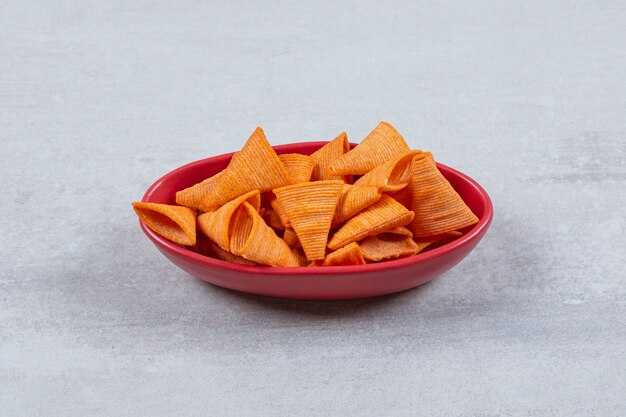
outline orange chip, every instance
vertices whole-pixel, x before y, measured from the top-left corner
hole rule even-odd
[[[231,223],[231,232],[230,247],[233,254],[241,256],[246,259],[251,260],[264,265],[290,267],[297,267],[301,265],[301,261],[296,252],[291,250],[283,240],[279,238],[271,228],[266,225],[255,209],[255,208],[245,201],[234,213]]]
[[[348,141],[346,133],[342,132],[340,135],[309,156],[316,162],[311,177],[311,181],[328,180],[345,180],[344,176],[340,175],[332,175],[327,171],[330,164],[350,150],[350,145]]]
[[[419,246],[419,253],[427,249],[432,249],[433,247],[437,247],[455,240],[463,234],[458,231],[451,231],[442,234],[423,238],[414,238],[415,243]]]
[[[216,180],[198,184],[193,193],[188,189],[177,192],[177,202],[179,194],[185,195],[192,194],[196,197],[190,207],[197,208],[203,211],[210,211],[248,192],[255,190],[262,192],[291,184],[292,182],[285,168],[273,149],[269,145],[261,128],[257,128],[240,151],[234,154],[229,164]]]
[[[387,195],[397,201],[411,211],[412,205],[412,188],[410,185],[397,191],[385,193]]]
[[[307,182],[310,180],[313,169],[315,165],[315,160],[307,155],[295,153],[289,154],[282,154],[278,156],[292,180],[293,183],[300,183]]]
[[[410,223],[413,218],[414,214],[399,203],[386,195],[382,195],[379,200],[357,214],[346,222],[334,235],[328,244],[329,249],[335,250],[350,243],[358,241],[370,235],[381,233],[390,229]]]
[[[285,228],[285,233],[284,231],[283,239],[287,244],[290,248],[294,249],[295,248],[301,247],[301,244],[295,231],[291,228]]]
[[[381,194],[380,190],[376,187],[358,186],[355,185],[343,184],[341,196],[335,212],[335,215],[332,222],[331,229],[335,228],[362,210],[374,203],[380,198]]]
[[[335,251],[328,254],[322,265],[323,266],[335,266],[358,265],[365,265],[365,260],[357,242],[353,242]]]
[[[388,123],[383,121],[356,147],[331,163],[328,169],[330,174],[337,175],[360,175],[365,174],[375,168],[379,165],[400,155],[410,150],[409,147],[401,135]]]
[[[270,202],[272,209],[276,212],[280,219],[282,224],[286,227],[291,227],[291,222],[290,222],[286,211],[278,200],[279,199],[276,199],[274,193],[274,198],[270,200]]]
[[[407,237],[411,237],[412,239],[412,233],[407,227],[403,226],[400,226],[390,229],[383,233],[385,233],[392,234],[398,236]]]
[[[302,248],[300,247],[292,249],[294,250],[291,251],[296,254],[300,263],[300,266],[304,266],[307,265],[308,261],[304,252]]]
[[[194,210],[186,207],[154,203],[134,202],[132,205],[135,212],[142,222],[148,227],[156,233],[175,243],[188,246],[194,245],[196,241],[196,215]]]
[[[196,244],[188,248],[196,253],[228,262],[246,265],[258,265],[256,262],[250,261],[240,256],[235,255],[222,249],[219,245],[203,235],[198,235]]]
[[[232,233],[233,216],[236,210],[245,202],[251,203],[253,208],[258,211],[260,207],[260,192],[256,190],[245,194],[225,204],[217,210],[205,213],[198,216],[198,226],[202,232],[226,251],[231,251],[229,244]]]
[[[218,173],[193,186],[187,188],[176,193],[176,203],[183,206],[193,208],[205,212],[211,210],[211,205],[206,203],[206,196],[208,192],[216,183],[224,173],[224,169]]]
[[[262,209],[263,207],[267,208],[271,207],[271,201],[275,199],[275,195],[270,191],[261,193],[260,194],[261,205]]]
[[[280,231],[285,230],[285,227],[281,221],[281,220],[277,213],[271,208],[266,208],[262,214],[260,213],[262,217],[266,224],[276,231]]]
[[[404,227],[397,227],[386,232],[371,236],[366,237],[361,243],[361,250],[365,258],[374,261],[378,261],[409,256],[417,254],[420,250],[419,246],[412,240],[412,234],[408,228]]]
[[[358,186],[370,186],[377,187],[384,192],[398,191],[404,188],[409,184],[411,176],[411,162],[414,157],[422,151],[408,151],[390,160],[379,165],[375,168],[358,179],[354,184]]]
[[[277,200],[284,210],[305,251],[308,261],[325,259],[325,249],[331,224],[344,183],[339,180],[328,180],[291,185],[274,190]]]
[[[415,155],[417,156],[413,159],[421,159],[425,158],[433,162],[435,162],[432,152],[428,151],[426,152],[422,152],[421,154]]]
[[[415,236],[419,238],[432,236],[460,229],[477,223],[478,219],[436,167],[434,160],[426,156],[419,155],[413,159],[411,171],[412,175],[412,188],[413,196],[412,209],[415,213],[415,217],[409,227]]]

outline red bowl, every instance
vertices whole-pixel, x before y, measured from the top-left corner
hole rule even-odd
[[[438,163],[438,168],[480,220],[460,238],[438,248],[413,256],[396,260],[358,266],[312,267],[289,268],[239,265],[204,256],[173,243],[155,233],[140,222],[141,229],[167,259],[183,270],[200,279],[225,288],[266,296],[295,299],[318,300],[331,300],[352,299],[384,295],[409,289],[428,282],[451,268],[463,259],[479,242],[487,230],[493,217],[493,208],[488,194],[478,183],[463,173]],[[234,153],[229,153],[193,162],[172,171],[155,182],[146,192],[142,201],[156,203],[175,204],[175,193],[179,190],[189,187],[224,169]],[[304,142],[273,147],[277,153],[295,153],[310,154],[328,142]]]

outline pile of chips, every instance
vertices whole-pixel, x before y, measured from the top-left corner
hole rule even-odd
[[[145,225],[161,236],[201,254],[232,263],[286,267],[359,265],[415,255],[425,250],[451,241],[462,235],[462,230],[477,223],[478,219],[439,171],[430,152],[411,150],[401,135],[388,122],[381,122],[362,142],[351,150],[346,133],[341,134],[311,155],[293,154],[277,155],[268,142],[261,128],[257,128],[240,151],[234,154],[227,168],[213,176],[176,194],[176,205],[137,202],[133,203],[134,210]]]

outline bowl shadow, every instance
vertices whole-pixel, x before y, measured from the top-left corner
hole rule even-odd
[[[292,314],[297,316],[334,317],[343,317],[357,314],[366,310],[384,309],[390,305],[398,305],[403,302],[415,299],[430,285],[430,281],[419,286],[391,294],[350,300],[307,300],[289,299],[258,295],[242,292],[221,287],[204,281],[200,281],[202,290],[223,298],[229,301],[254,307]],[[190,275],[189,275],[190,278],[197,279]]]

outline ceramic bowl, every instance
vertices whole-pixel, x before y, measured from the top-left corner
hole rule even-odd
[[[313,300],[333,300],[352,299],[384,295],[406,290],[428,282],[447,271],[459,262],[472,251],[487,231],[493,216],[493,208],[488,194],[478,183],[468,176],[454,169],[438,163],[438,168],[480,220],[461,237],[450,243],[417,255],[396,260],[357,266],[285,268],[233,264],[201,255],[162,238],[140,222],[141,229],[163,255],[174,264],[191,275],[215,285],[239,291],[272,297]],[[169,172],[154,183],[146,192],[142,201],[156,203],[175,204],[175,195],[177,191],[193,185],[222,170],[228,165],[233,153],[229,153],[193,162]],[[304,142],[273,147],[278,154],[287,153],[310,154],[328,142]]]

